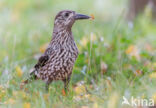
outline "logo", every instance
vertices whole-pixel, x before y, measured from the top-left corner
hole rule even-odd
[[[123,97],[122,105],[126,104],[124,105],[135,106],[154,106],[154,100],[152,99],[147,99],[135,98],[132,96],[129,102],[127,98],[123,96]]]

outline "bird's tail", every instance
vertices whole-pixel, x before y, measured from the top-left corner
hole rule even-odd
[[[35,75],[36,69],[34,69],[30,74],[29,78],[28,79],[23,81],[20,85],[20,87],[22,90],[24,86],[29,83],[32,82],[32,81],[37,79],[37,76]]]

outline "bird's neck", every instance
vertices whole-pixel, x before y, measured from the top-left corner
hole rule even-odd
[[[71,28],[67,27],[64,27],[54,26],[53,33],[53,38],[62,38],[60,37],[66,38],[68,36],[72,35],[72,33]]]
[[[67,28],[60,28],[62,27],[58,28],[54,26],[53,35],[51,43],[55,44],[53,43],[61,45],[66,45],[66,44],[74,42],[74,40],[71,29]]]

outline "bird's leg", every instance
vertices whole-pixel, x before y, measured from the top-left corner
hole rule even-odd
[[[45,88],[48,93],[49,90],[49,86],[52,81],[47,81],[46,84]]]
[[[65,92],[67,92],[70,80],[70,77],[67,78],[63,80],[64,84],[64,88]]]

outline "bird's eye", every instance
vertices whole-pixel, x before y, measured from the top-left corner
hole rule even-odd
[[[65,17],[68,17],[69,15],[69,13],[65,13]]]

